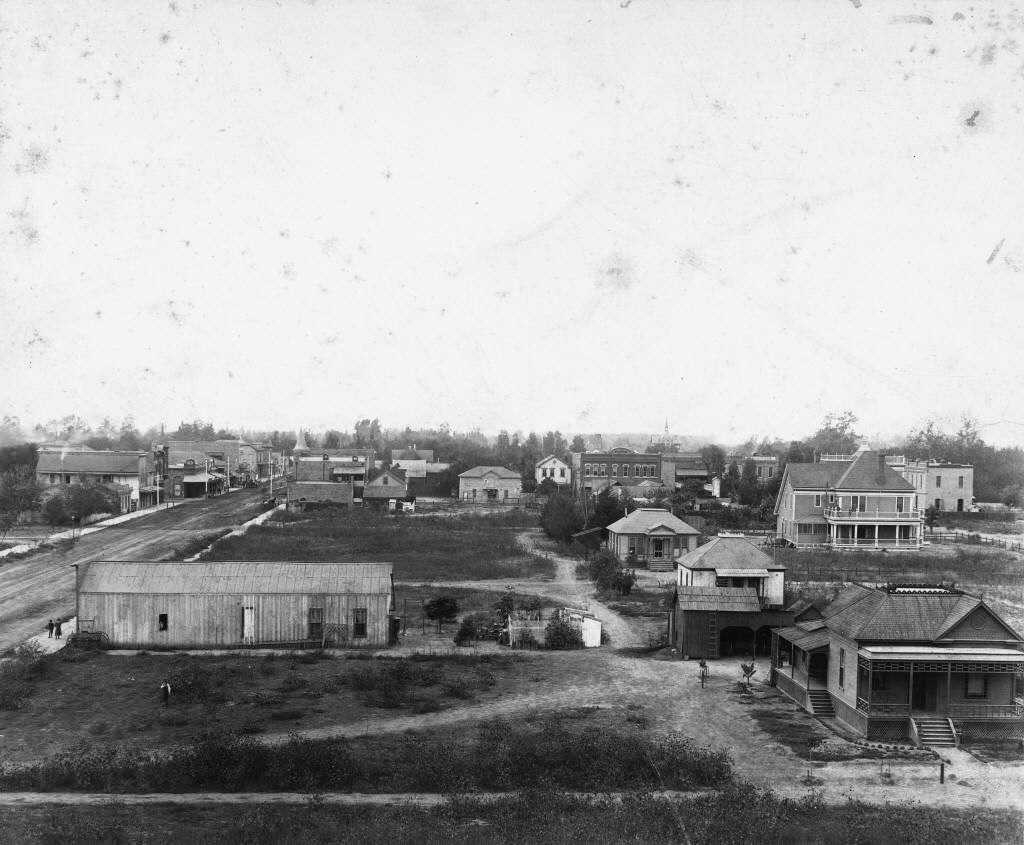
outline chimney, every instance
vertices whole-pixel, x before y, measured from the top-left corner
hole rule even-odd
[[[885,474],[886,465],[885,460],[885,456],[880,453],[877,456],[877,467],[876,480],[879,485],[884,484],[886,475]]]

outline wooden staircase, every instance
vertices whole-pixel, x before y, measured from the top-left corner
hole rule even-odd
[[[812,712],[817,716],[822,717],[835,718],[835,713],[831,696],[827,690],[815,689],[808,689],[808,697]]]
[[[659,559],[650,559],[647,565],[650,572],[672,572],[675,568],[675,562],[670,558],[661,558]]]
[[[956,747],[956,736],[949,719],[943,718],[913,718],[921,746],[927,747]]]

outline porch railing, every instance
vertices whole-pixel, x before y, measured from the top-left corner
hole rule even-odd
[[[1018,701],[1012,704],[955,704],[949,706],[949,718],[1024,718],[1024,703]]]
[[[867,510],[860,510],[844,509],[837,507],[825,508],[824,515],[828,518],[838,521],[847,521],[856,522],[876,520],[889,521],[919,521],[921,517],[921,511],[917,509],[909,509],[902,511],[884,511],[879,509]]]
[[[904,715],[909,716],[910,710],[908,703],[897,703],[871,702],[859,696],[857,702],[857,709],[862,712],[868,715],[883,716],[900,716]]]
[[[866,547],[905,548],[918,548],[921,544],[920,538],[904,538],[900,539],[884,538],[879,539],[867,538],[841,538],[837,537],[832,540],[830,545],[834,547]]]

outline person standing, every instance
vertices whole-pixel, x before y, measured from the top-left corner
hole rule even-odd
[[[48,638],[52,638],[54,633],[55,625],[52,619],[50,619],[46,627],[48,631]]]
[[[62,624],[59,618],[55,624],[54,635],[56,639],[62,638],[62,630],[61,626]]]
[[[167,680],[164,680],[160,687],[161,694],[164,707],[168,707],[171,690],[171,686]]]

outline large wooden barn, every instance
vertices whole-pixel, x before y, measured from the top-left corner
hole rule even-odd
[[[102,633],[114,648],[333,647],[382,647],[396,640],[392,563],[232,562],[132,562],[96,561],[78,567],[76,608],[81,630]]]

